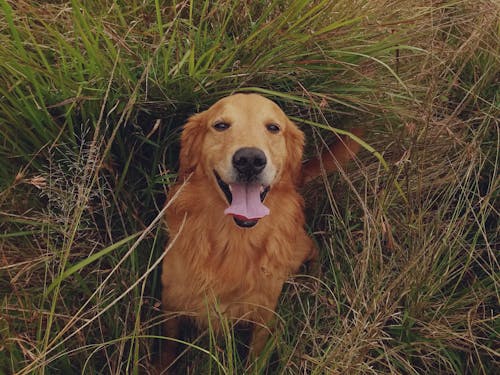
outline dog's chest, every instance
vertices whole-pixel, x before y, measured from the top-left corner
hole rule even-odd
[[[290,244],[276,243],[273,235],[267,236],[265,241],[257,241],[251,238],[244,238],[225,236],[223,232],[215,238],[210,238],[200,232],[195,236],[185,236],[179,238],[165,258],[163,279],[166,292],[171,294],[171,301],[182,301],[182,305],[175,307],[191,310],[198,310],[203,309],[208,299],[219,306],[223,310],[233,310],[229,315],[238,315],[238,304],[251,304],[262,305],[274,308],[275,302],[288,275],[293,271],[287,261]]]
[[[238,228],[232,218],[222,214],[224,207],[216,205],[217,199],[202,201],[207,205],[193,209],[187,209],[192,199],[188,199],[183,194],[167,212],[167,221],[171,238],[170,248],[164,259],[162,276],[163,290],[163,299],[166,311],[188,311],[201,316],[210,306],[232,318],[241,318],[260,305],[273,311],[284,283],[290,274],[295,272],[306,257],[310,249],[310,241],[303,231],[301,220],[301,207],[298,201],[291,199],[280,209],[270,204],[272,214],[264,218],[253,228]]]

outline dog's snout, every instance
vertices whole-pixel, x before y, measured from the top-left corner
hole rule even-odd
[[[233,156],[232,161],[234,167],[238,172],[242,176],[248,179],[258,175],[265,167],[267,163],[266,157],[263,151],[257,148],[249,147],[247,148],[242,148],[236,151]]]

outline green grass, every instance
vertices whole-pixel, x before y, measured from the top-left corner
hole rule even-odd
[[[309,230],[321,250],[322,277],[299,276],[287,283],[278,310],[276,334],[268,349],[279,352],[279,363],[266,370],[266,363],[254,363],[248,373],[305,374],[403,373],[408,374],[493,374],[498,372],[499,293],[498,234],[500,79],[500,7],[493,1],[396,2],[370,1],[249,1],[235,0],[171,2],[61,1],[55,3],[0,1],[0,374],[105,373],[141,373],[150,371],[161,337],[159,267],[168,235],[161,223],[166,191],[175,178],[180,125],[191,114],[235,91],[257,91],[278,102],[307,134],[307,157],[336,136],[335,129],[364,128],[366,148],[344,172],[305,187]],[[228,329],[223,339],[224,352],[209,332],[192,344],[185,361],[187,373],[237,374],[243,371],[235,352],[233,335]]]

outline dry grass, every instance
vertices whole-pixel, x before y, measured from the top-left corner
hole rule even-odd
[[[364,127],[368,147],[344,172],[305,188],[309,227],[321,250],[323,269],[319,279],[303,275],[290,280],[283,294],[275,347],[280,360],[272,369],[256,362],[249,373],[312,374],[402,373],[407,374],[493,374],[498,372],[498,229],[500,81],[500,7],[493,1],[424,2],[358,1],[274,1],[270,6],[244,1],[197,1],[166,4],[133,1],[122,4],[101,1],[44,3],[0,0],[0,176],[0,373],[147,373],[161,339],[158,267],[167,237],[160,223],[165,194],[175,174],[179,126],[189,114],[236,90],[258,91],[278,101],[290,116],[303,120],[302,128],[308,135],[308,156],[335,137],[334,128]],[[241,365],[231,349],[233,340],[228,330],[226,352],[209,339],[196,343],[188,352],[186,373],[242,373]]]

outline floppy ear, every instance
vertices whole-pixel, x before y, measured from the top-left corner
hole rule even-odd
[[[296,124],[289,120],[289,123],[286,129],[286,134],[285,139],[287,151],[287,160],[285,164],[285,171],[289,174],[291,179],[294,184],[298,184],[300,180],[301,169],[302,165],[302,160],[304,144],[304,135],[302,131],[298,128]]]
[[[184,125],[181,137],[181,148],[179,158],[179,170],[178,174],[180,178],[185,178],[197,168],[201,158],[201,149],[205,133],[204,120],[204,113],[200,113],[190,117],[185,125]]]

